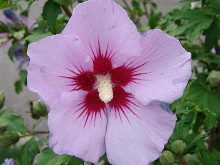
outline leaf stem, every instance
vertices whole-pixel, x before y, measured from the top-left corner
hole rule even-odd
[[[208,146],[208,150],[211,152],[215,144],[215,142],[217,138],[216,131],[216,127],[215,127],[211,129],[210,132],[210,137]]]
[[[62,5],[61,3],[61,7],[69,18],[73,15],[72,14],[68,7],[63,3]]]
[[[183,158],[179,158],[174,161],[177,162],[178,162],[184,165],[189,165],[187,161]]]
[[[142,4],[144,8],[144,13],[146,16],[149,21],[149,19],[150,18],[147,7],[147,3],[143,0],[141,0]]]
[[[27,130],[28,133],[33,134],[48,134],[50,132],[48,131],[31,131]]]
[[[132,9],[129,5],[126,0],[122,0],[128,10],[131,14],[133,18],[135,23],[140,26],[142,26],[140,22],[140,19],[137,19],[133,11],[132,10]]]

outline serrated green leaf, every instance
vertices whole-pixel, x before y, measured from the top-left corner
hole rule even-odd
[[[63,164],[70,165],[83,165],[84,163],[83,161],[79,159],[72,156],[66,155],[59,155],[55,154],[51,148],[47,147],[48,148],[43,149],[41,153],[37,159],[37,162],[33,165],[59,165]]]
[[[55,24],[58,17],[58,16],[62,11],[60,7],[60,5],[57,5],[59,4],[53,2],[52,0],[48,0],[44,6],[42,16],[43,14],[43,18],[47,21],[47,24],[52,31],[54,32],[55,30]]]
[[[53,34],[49,32],[49,33],[42,34],[38,33],[34,33],[26,37],[25,40],[29,41],[30,43],[38,41],[44,38],[52,35]]]
[[[4,134],[0,134],[0,148],[3,147],[8,147],[13,144],[17,143],[19,139],[19,135],[16,133],[2,133]]]
[[[194,134],[190,134],[184,139],[187,144],[187,146],[185,150],[186,153],[191,152],[196,149],[197,144],[195,143],[197,143],[201,140],[203,139],[204,135],[200,134],[196,134],[192,133]]]
[[[208,131],[212,129],[216,124],[216,116],[211,115],[213,116],[209,115],[208,115],[205,120],[204,123],[205,130]]]
[[[192,101],[196,104],[202,109],[208,109],[212,112],[216,114],[218,118],[220,117],[220,113],[219,109],[220,105],[220,97],[216,92],[212,91],[209,85],[205,83],[205,80],[201,79],[197,79],[193,81],[190,86],[188,96],[187,94],[187,99]]]
[[[35,157],[40,151],[39,147],[43,144],[42,143],[41,141],[37,141],[35,138],[31,138],[30,140],[25,143],[22,147],[22,151],[21,156],[20,164],[25,165],[33,164],[32,163]]]
[[[206,38],[205,39],[205,44],[207,48],[207,49],[211,50],[216,44],[220,37],[220,20],[214,20],[210,27],[205,31]]]
[[[175,30],[171,33],[175,35],[180,35],[184,34],[188,36],[188,41],[192,43],[193,42],[200,36],[203,31],[209,28],[213,20],[213,19],[211,16],[207,15],[205,15],[201,9],[195,8],[197,9],[191,10],[192,9],[182,10],[178,10],[176,9],[171,12],[167,18],[168,18],[174,21],[181,21],[181,23],[177,25],[177,26],[176,30]]]
[[[26,129],[24,125],[23,121],[21,117],[15,114],[14,114],[12,110],[4,110],[0,112],[0,128],[2,127],[6,129],[7,131],[11,133],[15,133],[20,132],[18,133],[24,134],[26,133]]]
[[[199,0],[182,0],[176,4],[174,8],[175,9],[183,10],[187,9],[191,9],[191,3]]]

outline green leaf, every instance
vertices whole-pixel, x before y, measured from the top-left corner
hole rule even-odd
[[[99,163],[103,165],[110,165],[110,164],[107,159],[107,155],[105,154],[99,159]]]
[[[0,37],[0,45],[8,41],[8,39],[9,41],[8,36],[4,36],[6,37]]]
[[[208,131],[212,129],[216,124],[216,116],[211,115],[213,116],[209,115],[208,115],[205,120],[204,123],[205,130]]]
[[[0,10],[6,8],[4,7],[8,7],[10,4],[10,0],[0,0]]]
[[[25,35],[25,30],[21,30],[13,33],[13,37],[17,39],[18,40],[24,39],[23,38]]]
[[[175,9],[183,10],[187,9],[191,9],[191,3],[199,0],[182,0],[176,4],[174,8]]]
[[[0,109],[3,108],[5,100],[5,96],[3,91],[0,90]]]
[[[201,9],[195,8],[197,9],[191,10],[192,9],[182,10],[174,10],[170,13],[168,18],[174,21],[180,21],[182,22],[178,24],[178,28],[175,28],[177,29],[173,31],[172,29],[171,33],[173,35],[180,35],[184,34],[189,36],[188,39],[189,42],[193,42],[194,41],[200,36],[203,31],[209,28],[213,20],[213,19],[211,16],[207,15],[205,15]]]
[[[52,0],[53,2],[58,4],[61,5],[62,4],[62,0]]]
[[[15,91],[18,95],[23,89],[22,84],[22,82],[18,80],[18,82],[17,80],[14,84]]]
[[[194,134],[190,134],[184,139],[187,144],[187,146],[185,152],[186,153],[191,152],[191,153],[196,149],[197,143],[198,143],[203,139],[204,135],[200,134],[198,134],[192,133]]]
[[[215,113],[220,119],[220,113],[219,109],[220,105],[220,96],[215,92],[217,91],[212,91],[209,85],[205,83],[207,82],[206,81],[202,79],[196,79],[191,83],[188,95],[187,94],[187,99],[192,101],[196,104],[202,109],[208,109],[212,112]]]
[[[75,157],[67,155],[59,155],[55,154],[51,148],[47,147],[48,148],[43,149],[41,153],[37,159],[37,162],[33,165],[59,165],[63,164],[70,165],[83,165],[84,163],[83,161]]]
[[[20,80],[22,83],[26,84],[27,82],[27,71],[25,70],[20,70],[19,74]]]
[[[42,15],[44,16],[42,17],[46,20],[48,25],[51,31],[52,30],[54,33],[55,29],[55,24],[58,17],[58,16],[62,11],[60,7],[60,5],[57,5],[59,4],[53,2],[52,0],[48,0],[44,6]]]
[[[214,20],[210,27],[206,30],[205,35],[206,35],[205,42],[206,47],[210,50],[215,46],[220,37],[220,20]]]
[[[18,95],[23,89],[22,85],[23,87],[23,83],[25,86],[27,83],[27,71],[25,70],[20,70],[19,75],[19,80],[18,80],[14,83],[15,91]]]
[[[14,56],[15,54],[14,53],[14,49],[18,47],[20,45],[16,42],[14,43],[13,43],[11,47],[10,47],[8,51],[8,55],[11,61],[13,61]]]
[[[1,21],[0,22],[0,33],[8,32],[8,29],[6,25]]]
[[[5,158],[13,158],[14,160],[18,160],[20,156],[21,152],[21,147],[17,148],[19,147],[12,146],[10,147],[0,147],[0,156],[1,154],[0,159],[0,164],[1,164],[3,163]]]
[[[157,27],[157,25],[159,25],[161,18],[161,13],[157,13],[153,7],[151,9],[150,16],[148,24],[149,25],[151,29],[153,29]]]
[[[23,121],[21,117],[15,114],[14,114],[12,110],[4,110],[0,112],[0,128],[5,128],[8,132],[12,133],[16,133],[18,132],[22,134],[25,134],[26,133],[26,129],[24,125]]]
[[[3,147],[8,147],[13,144],[17,143],[19,139],[19,135],[16,133],[2,133],[4,134],[0,134],[0,148]]]
[[[49,32],[49,33],[42,34],[38,33],[34,33],[26,37],[25,40],[29,41],[30,43],[38,41],[44,38],[52,35],[53,34]]]
[[[38,154],[40,152],[39,148],[42,144],[42,142],[41,141],[37,141],[35,138],[31,138],[30,140],[25,143],[22,147],[22,151],[21,156],[20,164],[25,165],[32,164],[33,161],[37,153]]]

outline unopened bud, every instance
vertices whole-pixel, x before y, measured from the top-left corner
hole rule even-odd
[[[186,144],[181,140],[177,140],[173,142],[171,146],[172,152],[178,155],[183,153],[183,152],[186,148]]]
[[[0,91],[0,110],[4,105],[5,99],[4,92],[2,91]]]
[[[217,87],[218,86],[218,82],[220,82],[220,71],[218,71],[212,70],[214,71],[211,71],[207,79],[207,80],[212,87]]]
[[[159,160],[162,165],[172,165],[174,162],[174,154],[173,156],[172,152],[168,151],[163,151],[161,156],[160,156]]]
[[[41,102],[33,101],[32,104],[32,117],[38,119],[40,117],[47,117],[48,113],[48,111],[46,105]]]
[[[184,156],[184,158],[187,162],[189,165],[198,164],[199,165],[204,163],[199,159],[198,155],[194,154],[188,154]]]
[[[21,21],[13,11],[9,8],[5,8],[3,11],[3,14],[9,19],[13,22],[18,25],[21,25],[23,23]]]

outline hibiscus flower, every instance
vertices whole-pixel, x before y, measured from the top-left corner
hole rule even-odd
[[[171,103],[182,96],[184,90],[191,75],[191,55],[183,48],[178,40],[157,29],[148,31],[145,35],[138,33],[135,26],[128,16],[125,10],[111,0],[90,0],[86,2],[78,5],[74,10],[73,14],[64,30],[62,34],[51,36],[29,45],[28,54],[30,61],[28,68],[28,86],[30,90],[38,93],[41,98],[50,108],[48,123],[50,132],[49,145],[57,154],[67,154],[75,156],[92,163],[97,163],[100,157],[106,152],[108,160],[112,165],[136,165],[147,164],[159,157],[164,147],[172,133],[175,126],[176,118],[175,114],[168,110],[167,103]]]

